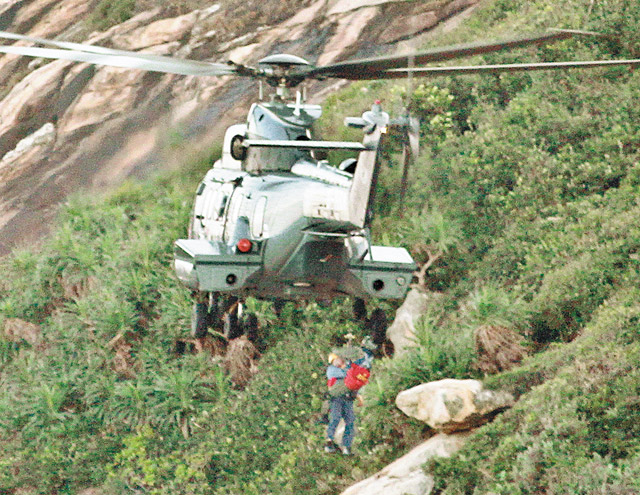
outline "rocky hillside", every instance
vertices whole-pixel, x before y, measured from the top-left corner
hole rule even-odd
[[[55,184],[61,196],[76,177],[66,162],[104,149],[125,175],[172,165],[172,153],[181,155],[180,170],[164,171],[149,181],[127,181],[102,198],[79,194],[62,205],[56,227],[41,246],[0,257],[0,493],[12,495],[84,494],[298,495],[371,494],[459,495],[640,494],[640,177],[640,73],[626,69],[604,69],[451,77],[415,85],[409,98],[421,120],[421,146],[403,204],[399,200],[402,183],[399,144],[391,139],[378,179],[372,240],[405,247],[429,270],[401,307],[381,301],[378,307],[397,320],[387,334],[396,348],[392,358],[377,360],[359,412],[354,456],[328,455],[323,451],[325,427],[320,421],[327,351],[341,344],[349,332],[361,338],[370,330],[364,322],[355,322],[350,301],[334,301],[329,306],[288,304],[277,316],[269,302],[247,299],[247,309],[259,316],[261,357],[246,368],[252,378],[241,391],[224,344],[215,334],[196,340],[187,338],[192,300],[170,269],[172,240],[184,233],[195,185],[218,153],[211,149],[191,157],[187,151],[205,145],[204,117],[221,115],[227,101],[241,100],[245,82],[199,81],[147,75],[138,81],[135,112],[111,115],[106,125],[133,129],[140,142],[113,144],[111,133],[90,124],[71,136],[83,145],[75,153],[58,143],[66,118],[83,100],[60,94],[58,119],[44,118],[20,136],[37,135],[35,147],[14,136],[9,157],[17,171],[20,153],[37,157],[41,145],[53,156],[68,156],[22,183],[44,205],[38,184]],[[249,0],[214,7],[195,0],[184,0],[149,23],[131,27],[146,32],[157,22],[194,15],[212,19],[202,30],[236,56],[246,47],[246,62],[277,49],[295,52],[311,59],[365,55],[413,41],[396,38],[378,43],[400,18],[405,30],[415,21],[423,26],[467,3],[376,2],[260,3]],[[509,0],[478,3],[457,29],[439,33],[426,43],[445,45],[557,28],[592,30],[606,36],[483,56],[483,63],[639,58],[640,3],[627,0]],[[121,29],[150,13],[149,0],[96,1],[84,19],[65,31],[72,41],[88,40],[93,30]],[[407,86],[367,81],[324,97],[325,117],[319,126],[336,132],[343,117],[370,105],[371,94],[400,95]],[[14,21],[26,33],[38,19],[23,1],[3,5],[1,22]],[[57,82],[89,87],[90,78],[117,72],[70,66]],[[34,70],[48,74],[57,63],[31,68],[14,59],[12,85]],[[95,190],[120,176],[98,171],[83,167]],[[188,85],[195,92],[173,111],[161,107]],[[197,109],[198,95],[225,95],[226,100]],[[183,42],[201,36],[194,26],[181,42],[199,56],[199,47]],[[245,39],[236,26],[265,26]],[[164,131],[144,133],[146,122],[160,122]],[[295,24],[288,12],[294,5],[300,10]],[[25,103],[21,116],[36,116]],[[53,2],[41,10],[54,17]],[[327,87],[312,88],[321,99]],[[144,136],[154,143],[147,154]],[[32,209],[40,224],[45,215]],[[114,91],[126,101],[127,90]]]
[[[249,103],[257,97],[257,87],[252,81],[223,78],[203,78],[176,76],[58,61],[51,62],[10,55],[0,56],[0,254],[6,254],[14,247],[39,240],[46,231],[59,205],[68,195],[81,189],[100,190],[133,174],[140,176],[176,164],[173,155],[212,144],[228,124],[243,120]],[[157,2],[109,2],[69,0],[11,0],[0,6],[0,29],[36,37],[74,41],[200,60],[225,61],[252,64],[266,55],[279,52],[293,53],[320,65],[349,57],[392,51],[430,31],[438,23],[474,5],[478,0],[441,0],[434,2],[410,2],[394,0],[357,0],[219,1],[168,2],[160,7]],[[310,94],[319,94],[328,85],[319,83],[309,87]],[[128,20],[109,26],[124,17]]]

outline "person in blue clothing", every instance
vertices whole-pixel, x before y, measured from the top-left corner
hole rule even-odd
[[[355,434],[355,422],[354,401],[358,401],[358,405],[362,406],[362,398],[357,391],[351,390],[344,384],[350,364],[344,357],[332,352],[328,357],[329,365],[326,373],[330,399],[329,423],[327,429],[327,438],[324,451],[328,453],[335,452],[340,448],[343,455],[352,455],[351,447]],[[370,369],[373,358],[371,351],[363,346],[364,356],[353,362]],[[341,449],[334,440],[335,433],[341,419],[344,420],[345,425]]]

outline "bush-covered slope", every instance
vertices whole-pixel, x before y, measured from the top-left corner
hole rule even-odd
[[[190,305],[188,293],[175,282],[169,266],[172,240],[184,234],[194,185],[210,162],[207,156],[188,171],[142,185],[128,184],[106,199],[77,198],[68,204],[50,241],[40,251],[19,252],[2,261],[0,320],[17,318],[41,325],[41,337],[30,343],[0,335],[0,493],[77,493],[86,487],[99,487],[106,493],[334,493],[373,472],[431,433],[427,428],[403,416],[392,403],[401,389],[442,377],[478,377],[473,330],[482,325],[502,325],[518,331],[531,354],[520,367],[485,378],[490,386],[510,389],[520,398],[515,408],[479,429],[458,456],[433,463],[439,493],[636,493],[639,489],[638,400],[640,381],[636,366],[640,352],[639,249],[638,75],[625,69],[596,70],[444,79],[415,88],[411,101],[422,118],[423,153],[414,167],[405,206],[397,204],[401,172],[393,139],[380,180],[374,235],[381,241],[407,246],[421,262],[437,252],[440,256],[428,270],[427,285],[434,303],[419,325],[418,347],[401,358],[379,362],[367,394],[355,459],[322,454],[322,427],[315,422],[321,401],[325,352],[341,334],[365,332],[351,321],[349,304],[337,301],[330,308],[289,306],[279,320],[268,305],[249,301],[259,315],[268,345],[257,375],[244,392],[232,389],[218,362],[203,355],[176,355],[175,342],[186,335]],[[457,30],[433,41],[438,44],[493,38],[552,27],[584,28],[620,37],[566,41],[548,47],[486,57],[486,62],[639,56],[636,38],[640,9],[634,2],[522,1],[489,1]],[[395,108],[401,84],[359,84],[328,99],[322,128],[333,131],[342,117],[382,96],[388,108]]]
[[[176,413],[199,411],[224,391],[215,385],[217,367],[198,359],[177,361],[168,353],[176,336],[184,333],[190,306],[187,294],[177,286],[170,272],[171,239],[181,234],[190,207],[184,185],[194,183],[185,177],[172,176],[145,186],[127,184],[107,199],[76,198],[70,201],[60,218],[58,228],[42,251],[21,251],[2,261],[1,310],[3,319],[18,318],[41,324],[41,336],[30,344],[16,339],[0,338],[1,425],[0,488],[7,494],[19,487],[30,487],[40,493],[73,492],[82,486],[102,483],[115,455],[122,450],[122,437],[145,423],[152,428],[175,428]],[[114,337],[125,341],[135,360],[117,370]]]

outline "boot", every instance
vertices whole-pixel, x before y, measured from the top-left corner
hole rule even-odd
[[[337,446],[333,440],[331,439],[327,439],[324,449],[325,453],[333,453],[337,451]]]

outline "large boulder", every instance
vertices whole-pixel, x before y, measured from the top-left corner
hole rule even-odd
[[[386,4],[391,3],[387,0],[338,0],[333,6],[329,8],[328,13],[329,16],[339,14],[343,14],[352,11],[365,8]]]
[[[400,355],[410,348],[416,345],[415,336],[416,332],[415,325],[415,321],[420,317],[425,314],[428,308],[430,299],[433,295],[414,288],[408,294],[402,305],[398,308],[395,318],[393,322],[386,332],[387,338],[391,340],[393,344],[395,354]]]
[[[423,470],[423,465],[433,457],[449,457],[460,449],[469,433],[459,433],[453,435],[439,434],[418,446],[374,475],[352,486],[342,493],[342,495],[425,495],[430,494],[434,486],[434,478]]]
[[[432,428],[440,432],[448,433],[472,428],[484,423],[500,412],[514,404],[514,397],[509,393],[485,389],[481,381],[475,380],[444,379],[434,382],[426,383],[401,392],[396,398],[396,404],[398,408],[408,415],[426,423]]]
[[[19,83],[14,86],[4,99],[0,100],[0,154],[3,155],[15,148],[20,140],[17,135],[19,130],[33,127],[37,129],[49,122],[54,113],[50,107],[52,103],[57,101],[59,90],[69,69],[70,62],[59,61],[47,65],[33,72],[27,76]]]

